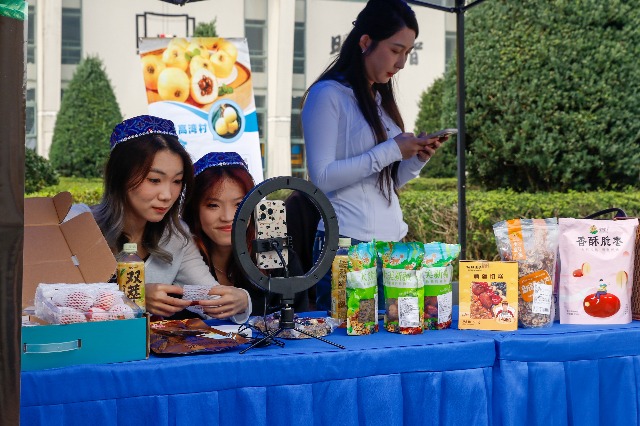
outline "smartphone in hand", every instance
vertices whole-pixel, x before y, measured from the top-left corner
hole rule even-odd
[[[442,139],[458,133],[458,130],[454,128],[447,128],[449,129],[445,129],[426,135],[427,136],[422,136],[423,139],[435,139],[433,138]]]

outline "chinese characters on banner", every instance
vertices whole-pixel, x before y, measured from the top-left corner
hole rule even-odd
[[[139,46],[143,74],[150,114],[172,120],[179,138],[194,162],[209,152],[235,151],[246,161],[256,183],[261,182],[263,177],[257,118],[252,83],[252,76],[246,39],[210,37],[206,38],[142,38]]]

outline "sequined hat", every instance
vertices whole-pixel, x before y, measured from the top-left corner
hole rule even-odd
[[[243,168],[248,172],[248,167],[246,163],[238,153],[234,152],[211,152],[197,160],[194,165],[194,174],[196,176],[205,170],[212,167],[235,166],[239,166]]]
[[[142,115],[125,120],[117,125],[116,125],[111,135],[110,142],[111,150],[117,145],[130,139],[149,134],[163,134],[177,137],[174,122],[163,118],[147,115]]]

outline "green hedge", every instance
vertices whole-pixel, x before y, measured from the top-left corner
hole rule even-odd
[[[610,207],[621,207],[630,216],[640,216],[640,191],[619,192],[524,193],[518,193],[508,190],[484,191],[469,189],[466,194],[467,212],[467,259],[498,259],[492,225],[498,221],[516,218],[583,217],[598,210]],[[440,241],[450,243],[458,243],[458,198],[455,179],[432,179],[418,178],[410,182],[400,194],[400,200],[405,220],[409,226],[408,240],[421,241]],[[66,178],[62,177],[59,185],[49,187],[27,196],[51,196],[66,190],[72,193],[75,202],[93,205],[100,201],[102,193],[102,181],[98,179]],[[269,198],[276,199],[285,199],[289,191],[282,190],[273,193]]]
[[[25,197],[51,197],[63,191],[69,191],[72,195],[74,203],[83,203],[89,205],[94,205],[100,202],[103,191],[103,184],[102,179],[96,178],[77,178],[61,177],[59,185],[50,186],[36,192],[27,193]]]
[[[466,192],[467,216],[467,259],[497,259],[498,257],[492,225],[498,221],[517,218],[582,217],[599,210],[611,207],[620,207],[630,216],[640,216],[640,191],[618,192],[602,192],[538,193],[534,194],[513,192],[508,190],[484,191],[470,190]],[[456,191],[430,191],[408,190],[401,193],[400,199],[409,231],[406,239],[420,241],[441,241],[455,244],[458,239],[458,196]]]

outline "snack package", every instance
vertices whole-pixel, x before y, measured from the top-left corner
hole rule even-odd
[[[209,292],[213,286],[211,285],[198,285],[193,284],[189,285],[183,285],[183,294],[182,299],[192,301],[192,305],[187,307],[186,309],[199,315],[206,318],[207,316],[204,311],[204,307],[198,304],[199,301],[210,300],[214,300],[219,298],[219,295],[209,295]]]
[[[520,326],[526,328],[551,326],[555,318],[554,279],[556,275],[556,270],[558,243],[558,225],[555,217],[545,219],[516,219],[499,222],[493,225],[498,250],[502,260],[514,260],[518,262],[518,316]]]
[[[514,261],[474,261],[460,260],[459,297],[459,329],[499,330],[506,331],[516,330],[518,323],[518,263]]]
[[[431,242],[423,245],[424,254],[421,268],[418,275],[419,281],[424,289],[424,330],[446,329],[450,327],[452,322],[453,293],[452,288],[453,268],[451,264],[458,256],[460,252],[460,245],[437,242]]]
[[[559,218],[560,229],[559,250],[562,268],[560,272],[560,322],[571,324],[626,324],[632,321],[631,299],[633,283],[636,232],[638,225],[638,218],[619,220],[600,220]]]
[[[280,332],[277,337],[285,339],[306,339],[314,337],[323,337],[333,332],[343,321],[329,317],[319,317],[315,318],[309,317],[299,317],[298,314],[294,314],[295,329],[286,329]],[[264,317],[260,316],[251,317],[248,322],[250,324],[263,332],[270,331],[274,331],[279,328],[280,316],[279,312]],[[297,330],[301,330],[309,334],[302,333]]]
[[[348,265],[346,293],[347,301],[347,335],[362,335],[371,334],[379,331],[378,316],[377,273],[376,269],[377,261],[377,256],[375,248],[375,241],[351,246],[348,253],[349,260]]]
[[[403,334],[421,334],[423,330],[424,300],[424,288],[418,278],[418,272],[421,266],[424,252],[422,243],[412,242],[405,243],[399,242],[376,242],[376,248],[382,264],[382,270],[386,313],[384,317],[384,326],[387,331]]]
[[[118,285],[114,283],[70,284],[59,283],[55,284],[48,284],[42,283],[37,286],[35,297],[35,315],[51,324],[64,324],[138,318],[143,315],[142,309],[126,297],[122,291],[118,290]]]
[[[218,352],[231,349],[246,343],[250,343],[251,340],[237,333],[223,331],[209,326],[200,319],[187,319],[183,320],[167,320],[150,323],[150,350],[156,354],[167,355],[181,355],[205,352]]]

